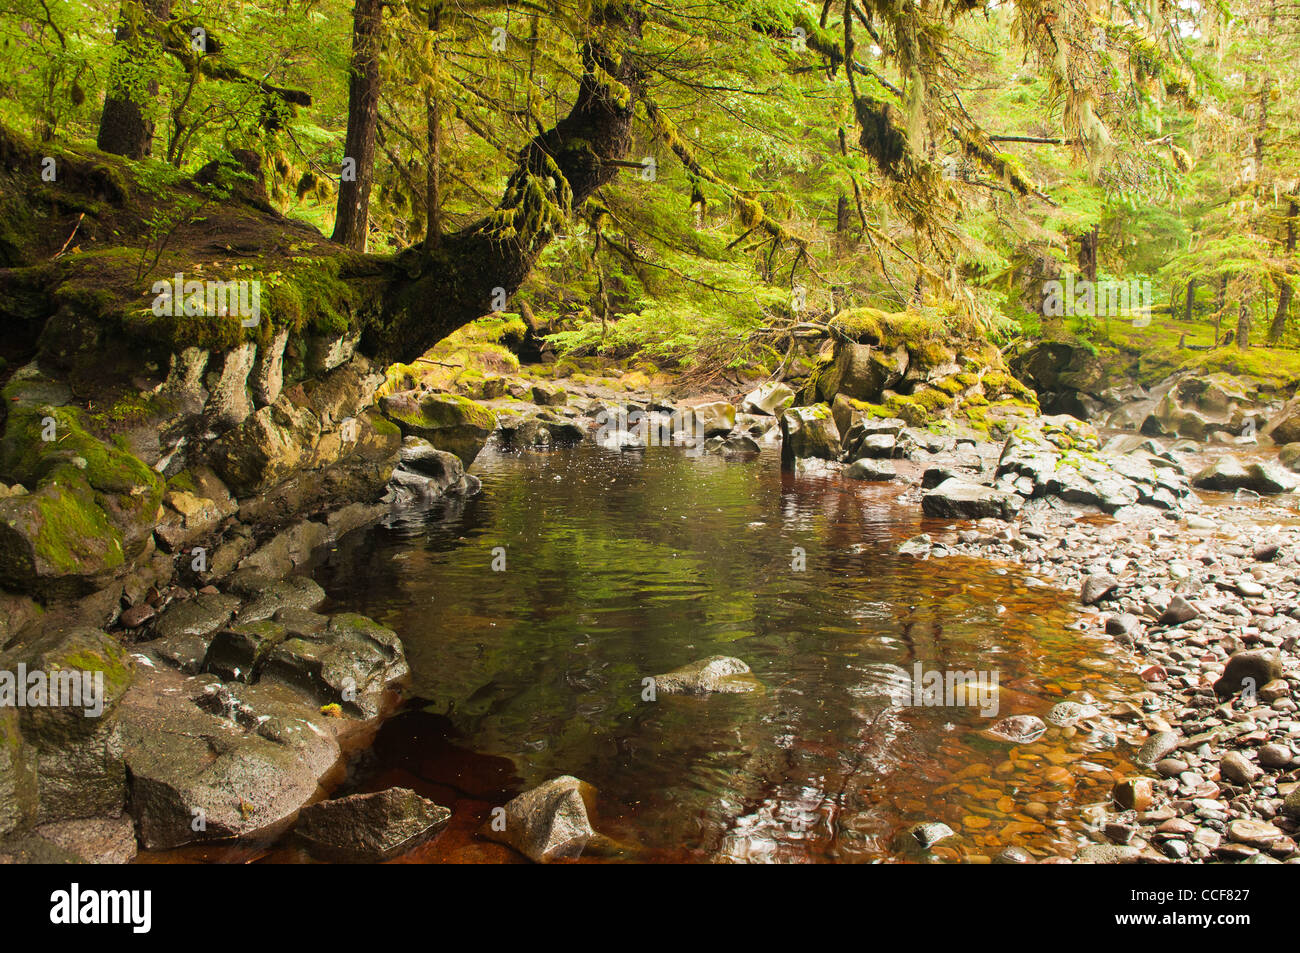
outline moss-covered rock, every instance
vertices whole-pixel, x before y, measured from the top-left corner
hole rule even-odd
[[[438,449],[456,454],[468,468],[496,426],[496,416],[488,409],[460,395],[404,392],[383,397],[380,403],[383,413],[400,428],[403,435],[421,437]]]

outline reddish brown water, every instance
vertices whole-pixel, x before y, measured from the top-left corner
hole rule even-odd
[[[1083,808],[1103,802],[1138,738],[1113,721],[1076,731],[1054,728],[1032,745],[1014,746],[981,735],[996,718],[1027,712],[1044,718],[1053,704],[1082,691],[1105,703],[1141,690],[1129,660],[1110,643],[1071,630],[1073,598],[1027,582],[1016,571],[962,558],[919,560],[895,552],[902,538],[946,528],[893,501],[894,488],[782,474],[774,452],[749,461],[688,457],[672,448],[622,453],[585,446],[546,454],[484,454],[476,464],[484,493],[464,504],[443,503],[415,525],[378,529],[347,540],[316,573],[336,609],[360,610],[397,630],[407,649],[418,703],[387,723],[336,794],[407,785],[454,809],[451,827],[402,862],[517,862],[519,855],[474,833],[492,807],[549,778],[571,773],[600,790],[598,828],[628,847],[624,860],[854,862],[902,860],[986,861],[1007,845],[1041,856],[1073,853],[1083,837]],[[643,700],[643,679],[715,653],[745,659],[765,688],[760,693]],[[906,704],[914,663],[933,669],[998,673],[998,715],[985,718],[975,707],[914,707]],[[925,856],[900,836],[919,821],[944,821],[958,834]],[[308,860],[287,840],[267,853],[202,852],[202,859]],[[495,546],[505,549],[505,571],[492,571]],[[807,567],[794,570],[799,548]]]
[[[508,860],[514,855],[472,833],[489,809],[523,789],[563,773],[582,777],[600,790],[600,827],[642,860],[870,861],[918,857],[897,847],[899,833],[916,821],[943,820],[961,836],[938,849],[940,859],[979,859],[1015,844],[1041,856],[1072,852],[1080,837],[1081,807],[1103,802],[1133,743],[1115,723],[1068,733],[1055,728],[1031,746],[1011,746],[980,735],[993,720],[972,707],[903,706],[915,662],[932,669],[998,673],[998,715],[1045,714],[1056,702],[1082,690],[1105,702],[1140,689],[1114,645],[1070,630],[1072,599],[1004,569],[965,559],[918,560],[895,552],[900,539],[944,527],[893,503],[894,489],[782,474],[774,452],[747,462],[688,457],[670,448],[623,454],[587,446],[548,454],[484,455],[476,465],[485,491],[464,506],[445,504],[414,527],[378,530],[347,542],[316,575],[339,606],[370,614],[400,632],[412,664],[413,690],[428,706],[392,720],[344,790],[370,790],[401,782],[421,790],[457,811],[452,828],[406,860]],[[756,694],[643,699],[643,678],[714,653],[744,658],[766,689]],[[494,547],[505,549],[505,571],[492,571]]]

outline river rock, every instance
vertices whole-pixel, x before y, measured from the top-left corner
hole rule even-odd
[[[1204,489],[1227,492],[1244,489],[1263,494],[1276,494],[1293,491],[1297,485],[1297,480],[1279,466],[1261,462],[1243,463],[1235,457],[1224,456],[1205,467],[1192,478],[1192,485]]]
[[[1164,626],[1171,626],[1180,625],[1199,617],[1199,611],[1181,595],[1174,595],[1166,608],[1160,615],[1158,619],[1158,624]]]
[[[1116,783],[1112,791],[1112,799],[1122,810],[1133,810],[1141,812],[1150,809],[1153,797],[1152,784],[1150,778],[1126,778]]]
[[[596,792],[592,785],[568,775],[559,777],[521,794],[504,805],[502,814],[491,819],[481,827],[480,833],[493,840],[506,844],[539,864],[579,856],[596,834],[588,818],[594,807]]]
[[[1182,741],[1182,737],[1179,732],[1170,730],[1155,733],[1147,738],[1137,753],[1134,760],[1141,765],[1153,765],[1178,749]]]
[[[358,794],[318,803],[305,808],[300,813],[294,830],[312,852],[324,858],[346,862],[371,863],[383,861],[407,852],[441,831],[451,818],[451,811],[405,788],[393,787],[376,793]]]
[[[1048,727],[1041,719],[1032,715],[1018,715],[1003,718],[986,730],[985,734],[997,740],[1017,744],[1030,744],[1042,736]]]
[[[702,432],[705,437],[723,436],[734,430],[736,418],[734,406],[724,400],[696,405],[692,409],[696,432]]]
[[[954,477],[946,480],[925,494],[922,499],[923,512],[928,516],[954,519],[971,519],[994,518],[1005,520],[1012,520],[1023,505],[1020,497],[1016,494],[979,484],[971,483]]]
[[[380,406],[384,414],[399,427],[403,435],[420,437],[438,449],[453,453],[468,467],[480,451],[497,424],[496,416],[485,407],[458,395],[407,391],[390,395],[381,399]]]
[[[1101,601],[1114,592],[1118,585],[1118,581],[1114,576],[1104,573],[1094,573],[1085,577],[1082,584],[1080,600],[1083,605],[1093,605]]]
[[[953,830],[947,825],[941,822],[923,822],[908,828],[908,834],[924,849],[928,849],[935,844],[944,839],[955,836]]]
[[[1281,657],[1275,652],[1268,650],[1250,650],[1236,653],[1230,657],[1221,677],[1214,684],[1214,692],[1220,696],[1229,696],[1248,688],[1254,691],[1273,680],[1281,677],[1282,671]]]
[[[897,471],[893,463],[887,460],[880,460],[868,458],[864,458],[855,461],[844,471],[846,477],[856,480],[879,482],[894,480],[897,475]]]
[[[654,676],[654,683],[657,691],[669,694],[741,693],[754,691],[758,686],[757,680],[753,677],[747,664],[737,658],[722,656],[714,656],[685,665],[666,674]]]
[[[1248,785],[1257,780],[1262,774],[1261,769],[1243,756],[1240,752],[1230,751],[1223,756],[1220,762],[1220,773],[1223,778],[1234,783]]]
[[[828,405],[824,403],[801,407],[793,407],[785,411],[780,418],[782,445],[782,468],[793,469],[796,460],[811,458],[830,460],[838,460],[842,454],[840,435]]]
[[[796,392],[787,385],[780,382],[769,382],[760,386],[746,395],[741,404],[741,409],[744,413],[777,417],[793,404]]]

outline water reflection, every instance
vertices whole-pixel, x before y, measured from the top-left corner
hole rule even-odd
[[[451,512],[436,507],[423,524],[378,529],[346,540],[316,574],[337,605],[368,614],[399,631],[408,652],[416,691],[454,734],[456,748],[513,764],[513,792],[566,773],[598,786],[604,831],[642,850],[643,859],[864,861],[913,857],[897,848],[899,831],[921,820],[942,820],[960,835],[935,851],[940,858],[983,857],[1014,843],[1041,855],[1073,849],[1079,805],[1100,801],[1124,762],[1111,736],[1053,728],[1034,745],[1011,747],[978,734],[990,723],[973,708],[902,707],[916,661],[930,669],[998,672],[1000,715],[1047,712],[1053,703],[1082,690],[1104,700],[1117,689],[1115,665],[1095,665],[1113,647],[1066,630],[1068,599],[965,559],[917,561],[894,553],[898,540],[926,529],[913,509],[892,504],[895,489],[781,474],[774,451],[748,462],[689,457],[666,447],[623,454],[586,445],[543,455],[484,454],[476,464],[484,492]],[[760,694],[643,699],[644,678],[714,653],[742,657],[766,687]],[[392,784],[391,764],[376,756],[357,786]],[[504,547],[506,571],[491,570],[496,547]]]

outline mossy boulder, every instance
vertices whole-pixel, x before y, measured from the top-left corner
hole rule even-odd
[[[48,684],[47,705],[19,708],[19,731],[35,761],[39,779],[37,821],[42,823],[79,817],[117,815],[124,805],[126,781],[117,711],[134,678],[135,666],[129,654],[116,639],[95,628],[76,627],[68,629],[53,629],[20,642],[0,656],[0,671],[16,672],[21,664],[28,673],[43,672]]]
[[[496,416],[488,409],[464,397],[449,394],[403,392],[383,397],[380,405],[385,416],[396,424],[404,436],[415,436],[426,440],[436,448],[456,454],[466,467],[470,466],[497,425]]]
[[[85,592],[143,552],[151,536],[164,490],[161,477],[117,440],[101,439],[88,428],[84,411],[74,405],[41,403],[41,397],[57,396],[58,384],[21,371],[2,392],[9,411],[0,445],[0,479],[28,487],[33,493],[0,501],[0,583],[9,588],[54,595]]]
[[[819,458],[829,460],[838,460],[842,453],[839,433],[830,407],[824,403],[803,407],[793,407],[785,411],[780,418],[782,442],[782,468],[793,469],[796,459]]]

